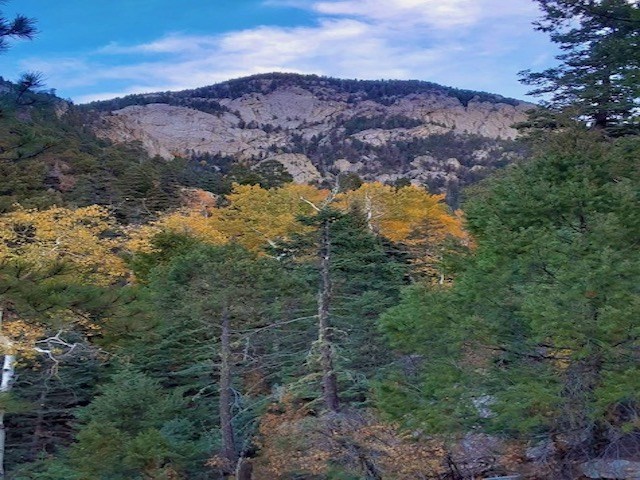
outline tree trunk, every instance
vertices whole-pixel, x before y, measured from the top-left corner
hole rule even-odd
[[[339,400],[336,374],[334,368],[334,352],[332,344],[329,311],[330,313],[331,291],[330,262],[331,258],[330,227],[330,220],[325,220],[322,224],[319,254],[320,260],[320,284],[318,296],[318,314],[319,324],[318,341],[320,348],[320,360],[322,372],[322,376],[323,398],[326,406],[331,412],[339,412]]]
[[[36,461],[42,450],[44,449],[43,440],[45,432],[45,408],[47,400],[48,389],[46,383],[42,386],[42,390],[39,396],[36,420],[35,421],[35,426],[29,453],[29,457],[30,461]]]
[[[604,130],[608,127],[609,121],[609,117],[608,112],[604,111],[599,111],[594,114],[594,121],[593,128],[597,130]]]
[[[606,95],[604,99],[598,100],[599,107],[593,116],[594,120],[593,128],[600,130],[605,130],[609,126],[610,114],[607,108],[610,108],[611,98],[610,87],[611,89],[611,73],[607,71],[602,80],[602,85],[601,87]]]
[[[244,457],[239,459],[236,469],[235,480],[252,480],[253,476],[253,467],[251,462]]]
[[[5,354],[2,372],[2,377],[0,389],[0,394],[7,394],[11,389],[15,374],[15,365],[16,359],[15,355]],[[4,420],[5,414],[5,410],[0,410],[0,479],[5,478],[4,459],[5,455],[6,431]]]
[[[222,439],[222,453],[224,458],[228,460],[230,468],[233,469],[236,464],[238,457],[237,451],[235,445],[234,431],[232,423],[232,402],[231,379],[231,353],[230,330],[230,317],[228,311],[224,309],[222,315],[221,333],[220,342],[220,380],[219,406],[220,424]]]
[[[0,385],[0,394],[7,394],[11,389],[14,381],[15,371],[16,356],[9,353],[5,353],[2,371],[2,375]],[[5,468],[4,463],[6,443],[6,430],[4,420],[5,412],[2,408],[0,411],[0,479],[5,479]],[[3,336],[1,330],[4,310],[0,307],[0,337],[2,337],[3,348],[7,351],[11,351],[12,344],[8,339]]]
[[[575,361],[567,367],[565,374],[565,382],[563,391],[564,403],[562,417],[559,421],[560,431],[552,437],[556,448],[558,459],[558,469],[557,478],[570,480],[576,477],[576,468],[577,464],[599,457],[598,447],[600,433],[598,424],[589,416],[589,405],[593,403],[593,393],[599,383],[602,367],[601,356],[598,351],[593,350],[586,355],[584,360]]]

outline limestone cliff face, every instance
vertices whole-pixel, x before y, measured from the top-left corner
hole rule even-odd
[[[421,82],[360,82],[291,75],[263,75],[191,91],[134,96],[96,104],[101,116],[96,128],[99,135],[117,142],[139,141],[151,155],[158,155],[167,159],[205,153],[229,157],[255,164],[266,159],[277,159],[287,168],[297,181],[310,181],[341,171],[355,172],[367,179],[393,180],[402,177],[423,182],[438,175],[446,184],[447,178],[503,160],[509,149],[504,147],[518,134],[513,125],[524,120],[532,105],[488,94],[460,91]],[[475,146],[456,147],[472,139]],[[432,158],[426,164],[423,157]]]
[[[269,145],[269,135],[258,129],[246,129],[238,128],[240,119],[234,115],[227,113],[217,116],[189,108],[172,106],[165,104],[151,104],[140,106],[130,106],[103,116],[103,123],[98,131],[100,135],[117,142],[140,141],[151,156],[158,155],[169,160],[177,156],[187,156],[193,151],[202,153],[206,152],[225,155],[236,155],[240,158],[246,158],[261,152],[260,147]]]

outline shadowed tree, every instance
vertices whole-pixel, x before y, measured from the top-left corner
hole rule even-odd
[[[16,15],[13,19],[6,18],[0,10],[0,52],[5,51],[10,47],[10,40],[21,39],[31,40],[37,32],[35,25],[35,20],[20,14]],[[6,2],[0,2],[1,5]]]

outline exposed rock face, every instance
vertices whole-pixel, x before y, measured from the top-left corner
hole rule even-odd
[[[238,128],[239,118],[230,114],[218,116],[188,108],[171,106],[166,104],[151,104],[139,106],[130,106],[103,117],[105,123],[98,133],[117,142],[140,141],[151,156],[158,155],[167,159],[188,155],[190,151],[216,153],[224,155],[236,155],[240,158],[248,158],[260,152],[260,147],[268,144],[268,136],[263,130]]]
[[[275,160],[282,164],[288,172],[293,177],[293,181],[297,183],[308,183],[321,180],[322,177],[317,169],[306,155],[299,154],[280,154],[268,158],[264,161]]]
[[[580,468],[585,476],[592,479],[613,479],[636,480],[640,480],[640,462],[625,460],[614,460],[601,459],[583,463]]]
[[[476,166],[483,167],[505,162],[510,142],[518,134],[513,125],[524,120],[531,105],[489,94],[461,91],[422,82],[357,82],[306,76],[273,74],[251,77],[191,91],[133,96],[92,105],[102,111],[97,130],[99,135],[118,142],[139,141],[151,155],[158,155],[167,159],[199,153],[227,156],[255,163],[272,157],[282,162],[298,182],[312,181],[331,172],[355,172],[367,180],[392,180],[404,177],[442,189],[447,182],[477,175]]]

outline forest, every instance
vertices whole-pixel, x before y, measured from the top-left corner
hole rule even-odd
[[[367,183],[344,174],[315,185],[295,184],[279,163],[251,169],[228,158],[195,154],[191,159],[150,159],[139,144],[119,145],[97,138],[88,126],[91,111],[62,102],[32,74],[0,83],[0,339],[3,361],[0,395],[0,480],[410,480],[640,478],[640,5],[624,0],[536,0],[542,15],[536,26],[562,48],[556,69],[520,74],[544,100],[521,127],[520,161],[502,167],[480,182],[470,179],[459,210],[423,185]],[[11,19],[0,16],[0,51],[15,39],[35,36],[35,21],[21,16]],[[368,82],[345,81],[354,94],[382,98],[396,91],[372,91]],[[354,131],[389,119],[356,118],[348,125]],[[420,145],[401,145],[393,158],[410,158]],[[446,137],[431,140],[446,154]],[[399,117],[392,121],[403,126],[411,120]],[[215,88],[233,89],[233,80]]]

